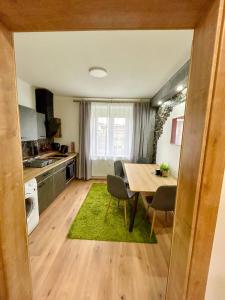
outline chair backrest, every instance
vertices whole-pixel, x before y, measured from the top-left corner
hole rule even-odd
[[[146,157],[139,157],[137,161],[138,164],[150,164],[150,159]]]
[[[117,176],[124,177],[124,172],[122,162],[121,160],[118,160],[114,162],[114,174]]]
[[[107,178],[107,189],[110,194],[115,197],[119,199],[128,199],[128,195],[126,185],[121,177],[112,175],[108,175]]]
[[[176,191],[177,187],[175,186],[160,186],[157,190],[153,198],[153,200],[151,204],[151,207],[155,208],[156,210],[169,211],[174,211],[175,207],[176,195]]]

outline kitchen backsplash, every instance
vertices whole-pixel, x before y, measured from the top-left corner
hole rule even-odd
[[[30,157],[36,156],[43,153],[48,151],[51,150],[51,144],[53,141],[53,139],[45,138],[47,139],[40,139],[36,141],[26,141],[21,143],[22,145],[22,151],[23,159]]]

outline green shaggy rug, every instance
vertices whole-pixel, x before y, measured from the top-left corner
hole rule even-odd
[[[124,212],[122,200],[120,204],[120,208],[118,208],[116,200],[111,202],[107,217],[105,219],[105,214],[110,197],[108,193],[106,184],[100,183],[93,183],[93,184],[86,198],[74,220],[68,234],[68,238],[73,239],[95,240],[106,241],[128,242],[147,243],[157,243],[157,241],[154,232],[150,241],[150,225],[145,216],[145,210],[140,199],[139,199],[133,232],[130,233],[124,223]],[[128,216],[129,216],[131,207],[128,204]],[[129,217],[127,222],[129,223]]]

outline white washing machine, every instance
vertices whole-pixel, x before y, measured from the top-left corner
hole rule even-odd
[[[37,182],[35,178],[34,178],[29,181],[25,183],[25,202],[26,212],[27,222],[28,234],[30,234],[35,228],[38,225],[39,221],[39,212],[38,199],[37,186]]]

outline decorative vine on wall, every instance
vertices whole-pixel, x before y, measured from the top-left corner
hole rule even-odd
[[[155,164],[156,160],[157,144],[159,138],[163,132],[163,127],[165,123],[170,115],[174,107],[183,102],[186,100],[186,94],[180,93],[179,93],[167,101],[162,104],[159,108],[156,113],[155,122],[154,141],[153,144],[153,161]]]

